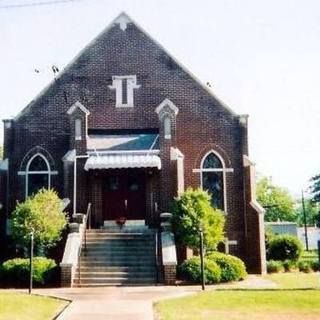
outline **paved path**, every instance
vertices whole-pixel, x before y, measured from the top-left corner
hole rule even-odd
[[[46,289],[40,289],[34,290],[35,293],[54,296],[68,299],[73,301],[68,308],[63,312],[57,320],[102,320],[150,320],[154,319],[152,306],[153,302],[163,299],[182,296],[201,291],[200,286],[149,286],[147,287],[114,287],[92,288],[68,288]],[[238,283],[212,286],[207,287],[208,290],[212,290],[224,288],[228,289],[241,288],[248,289],[250,288],[255,289],[276,288],[274,283],[257,276],[249,276],[246,280]]]

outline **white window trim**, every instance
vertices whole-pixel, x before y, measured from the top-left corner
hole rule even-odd
[[[212,149],[213,150],[208,151],[203,157],[200,164],[200,168],[191,170],[195,173],[200,173],[200,181],[201,189],[203,189],[203,177],[202,173],[207,172],[222,172],[223,174],[223,186],[224,206],[224,211],[227,215],[227,194],[226,173],[229,172],[234,172],[234,168],[226,168],[224,160],[219,153]],[[210,153],[212,153],[218,157],[222,164],[222,168],[212,169],[205,169],[203,168],[203,164],[205,160]]]
[[[138,89],[142,86],[137,84],[137,76],[135,75],[126,75],[124,76],[113,76],[112,79],[113,82],[112,85],[108,85],[109,89],[115,89],[116,91],[116,108],[133,108],[134,106],[134,89]],[[122,103],[122,80],[123,80],[126,79],[127,81],[127,103],[125,104]]]
[[[48,189],[52,188],[51,187],[51,175],[56,174],[58,173],[55,171],[51,171],[50,166],[50,165],[47,159],[43,154],[38,152],[39,153],[34,154],[29,160],[26,166],[26,170],[22,172],[18,172],[18,174],[20,174],[24,173],[25,177],[25,198],[29,197],[28,196],[28,191],[29,175],[38,174],[47,174],[48,176]],[[40,156],[45,162],[48,170],[44,171],[29,171],[30,163],[31,165],[32,161],[38,156]]]

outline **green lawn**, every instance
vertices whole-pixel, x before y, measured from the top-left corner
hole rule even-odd
[[[320,309],[320,291],[316,290],[258,291],[253,291],[246,290],[242,291],[215,291],[207,292],[181,298],[163,301],[156,304],[155,309],[161,320],[198,320],[202,319],[211,320],[246,320],[250,319],[269,320],[282,320],[286,319],[295,320],[314,320],[319,319]]]
[[[320,273],[281,273],[267,275],[263,278],[276,282],[280,290],[238,290],[211,291],[181,298],[163,301],[156,304],[155,309],[161,320],[198,320],[202,319],[211,320],[246,320],[250,319],[269,320],[316,320],[320,319],[320,290],[304,290],[308,288],[320,289]]]
[[[33,295],[29,295],[20,293],[6,292],[0,291],[0,320],[50,320],[64,307],[69,303],[62,300],[52,298]]]
[[[294,272],[290,273],[269,274],[263,277],[265,278],[275,282],[279,287],[281,289],[306,289],[311,288],[316,289],[320,289],[320,276],[319,272],[315,273],[314,272],[310,273],[297,273]]]

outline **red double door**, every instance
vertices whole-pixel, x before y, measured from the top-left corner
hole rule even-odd
[[[141,219],[145,219],[146,211],[146,176],[144,170],[132,169],[127,169],[125,170],[112,170],[105,176],[103,190],[103,212],[104,220],[116,220],[124,217],[128,220]]]

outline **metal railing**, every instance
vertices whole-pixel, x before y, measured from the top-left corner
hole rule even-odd
[[[159,232],[158,227],[155,231],[155,253],[156,271],[156,282],[159,283],[160,277],[159,272],[160,274],[160,269],[159,252]]]
[[[80,240],[81,242],[79,247],[78,256],[78,282],[79,286],[81,282],[81,269],[80,271],[81,263],[81,255],[82,243],[84,240],[84,252],[88,251],[87,250],[87,229],[91,230],[91,203],[88,203],[88,205],[86,213],[83,219],[83,238],[82,236]]]

